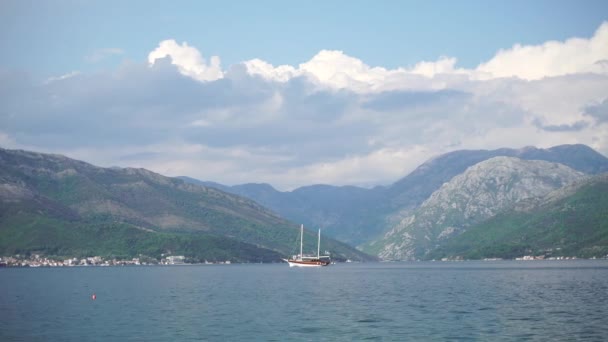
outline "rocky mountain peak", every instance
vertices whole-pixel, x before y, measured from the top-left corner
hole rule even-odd
[[[449,237],[462,233],[471,225],[489,217],[523,199],[541,196],[584,177],[583,173],[561,164],[537,160],[523,160],[518,158],[501,156],[488,159],[467,168],[465,172],[445,183],[436,191],[416,210],[398,223],[379,240],[370,244],[369,249],[385,259],[417,259]]]

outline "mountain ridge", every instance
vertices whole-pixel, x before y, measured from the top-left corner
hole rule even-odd
[[[608,172],[580,180],[541,197],[518,202],[511,208],[472,227],[468,231],[448,242],[429,255],[433,259],[471,259],[494,258],[513,258],[528,255],[544,257],[608,257]]]
[[[253,184],[229,186],[207,183],[220,189],[250,198],[262,204],[281,216],[307,225],[321,228],[329,235],[350,244],[362,245],[377,237],[408,215],[443,184],[473,165],[496,156],[505,156],[516,157],[527,160],[542,160],[560,163],[589,174],[608,172],[608,158],[585,145],[560,145],[545,149],[530,146],[518,149],[504,148],[492,150],[458,150],[435,156],[389,186],[369,189],[351,186],[341,187],[329,185],[311,185],[285,192],[278,191],[270,184]],[[322,193],[332,200],[322,204],[317,201]]]
[[[403,219],[379,239],[367,245],[367,252],[375,251],[382,259],[399,260],[421,259],[437,244],[466,230],[470,225],[492,216],[518,201],[543,195],[583,177],[583,173],[574,170],[562,164],[536,160],[524,160],[517,158],[500,156],[485,160],[470,167],[444,184],[436,191],[411,214]]]
[[[64,237],[68,236],[67,227],[79,238],[75,242],[88,244],[86,236],[95,239],[95,234],[109,234],[111,240],[119,244],[118,234],[132,240],[132,245],[115,251],[130,254],[137,253],[138,239],[157,247],[143,249],[160,254],[166,241],[179,245],[182,250],[193,251],[194,247],[187,249],[189,244],[213,249],[212,240],[217,245],[232,252],[244,261],[248,258],[255,261],[258,255],[276,261],[294,251],[299,226],[286,221],[252,200],[237,196],[212,188],[190,184],[180,180],[163,176],[148,170],[136,168],[102,168],[63,156],[45,154],[20,150],[0,150],[0,198],[3,208],[0,224],[5,248],[18,246],[26,251],[31,237],[21,234],[17,225],[30,229],[28,233],[39,237],[46,236],[45,229],[52,230]],[[334,252],[337,259],[348,258],[359,260],[373,259],[340,242],[327,238],[324,247]],[[38,239],[36,243],[50,250],[62,248],[61,241]],[[213,257],[219,253],[224,257],[230,254],[216,249],[214,253],[197,252],[199,257]],[[313,249],[314,233],[307,231],[309,249]],[[14,236],[22,236],[21,240],[14,240]],[[118,235],[112,237],[112,231]]]

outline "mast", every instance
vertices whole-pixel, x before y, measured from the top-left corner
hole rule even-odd
[[[318,243],[317,258],[318,260],[320,257],[320,230],[319,228],[318,235]]]
[[[300,246],[300,258],[302,261],[303,255],[303,224],[301,224],[301,236],[300,243],[301,241]]]

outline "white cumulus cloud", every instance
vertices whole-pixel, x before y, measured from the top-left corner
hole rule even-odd
[[[176,65],[182,74],[193,78],[200,81],[212,81],[223,78],[224,74],[221,68],[220,58],[217,56],[211,56],[209,63],[205,60],[200,52],[194,47],[189,46],[185,41],[180,45],[173,39],[161,41],[156,49],[150,52],[148,56],[148,61],[151,66],[159,59],[170,57],[172,64]]]
[[[295,77],[306,77],[313,81],[320,86],[332,89],[345,89],[361,93],[403,89],[442,89],[446,87],[445,80],[434,80],[434,76],[447,75],[467,75],[469,71],[455,68],[456,58],[441,57],[435,62],[423,61],[410,68],[387,69],[379,66],[373,67],[366,64],[360,59],[347,55],[343,51],[333,50],[323,50],[313,56],[310,60],[295,67],[287,65],[283,65],[276,67],[267,62],[257,59],[243,62],[249,74],[260,76],[268,80],[286,82]]]
[[[458,87],[468,81],[513,77],[525,80],[538,80],[543,78],[582,73],[608,74],[608,21],[599,26],[594,35],[589,38],[573,38],[562,41],[550,41],[536,45],[523,45],[517,44],[510,48],[498,51],[494,57],[472,69],[458,68],[456,57],[442,56],[435,61],[422,61],[410,67],[401,67],[390,69],[379,66],[370,66],[359,59],[337,50],[322,50],[307,61],[296,66],[286,65],[274,66],[269,62],[258,59],[254,59],[242,62],[248,74],[262,77],[267,80],[284,83],[296,77],[306,77],[321,87],[331,89],[344,89],[360,93],[368,93],[395,90],[437,90]],[[201,81],[212,81],[224,77],[224,72],[221,68],[219,57],[213,56],[208,64],[198,50],[184,42],[180,45],[174,40],[164,40],[148,57],[149,64],[153,64],[157,59],[170,56],[173,64],[177,65],[181,73]]]
[[[401,67],[393,69],[369,66],[359,59],[336,50],[322,50],[309,60],[297,66],[282,65],[274,68],[270,63],[257,59],[244,62],[249,74],[261,76],[269,80],[285,82],[294,77],[306,75],[317,81],[320,85],[335,89],[347,89],[361,93],[403,89],[443,89],[462,83],[463,79],[470,80],[487,80],[508,77],[514,77],[526,80],[537,80],[547,77],[561,76],[570,74],[585,73],[608,74],[608,22],[604,22],[590,38],[572,38],[565,41],[550,41],[537,45],[515,45],[511,48],[498,51],[494,57],[473,69],[457,68],[455,57],[441,56],[437,61],[422,61],[411,67]]]
[[[558,41],[549,41],[539,45],[523,45],[517,44],[509,49],[501,50],[490,60],[479,65],[476,70],[483,74],[481,78],[516,77],[527,80],[537,80],[546,77],[559,76],[578,73],[597,73],[608,74],[608,22],[604,22],[596,31],[593,37],[588,39],[582,38],[572,38],[562,42]]]

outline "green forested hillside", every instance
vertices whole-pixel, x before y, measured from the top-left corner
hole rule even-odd
[[[83,254],[128,255],[149,253],[155,256],[168,252],[185,254],[191,257],[225,260],[230,258],[242,261],[276,260],[295,251],[296,241],[299,235],[298,226],[280,218],[253,201],[214,189],[185,183],[181,180],[165,177],[143,169],[101,168],[61,156],[0,149],[0,253],[7,254],[37,250],[58,254]],[[336,258],[367,260],[368,256],[342,243],[325,238],[322,248],[332,252]],[[307,233],[306,244],[307,250],[316,250],[314,233]]]
[[[600,257],[608,255],[608,174],[602,174],[557,191],[542,199],[525,201],[517,204],[515,208],[497,215],[486,221],[473,227],[442,246],[431,254],[428,258],[459,257],[467,259],[492,258],[512,258],[524,255]]]

